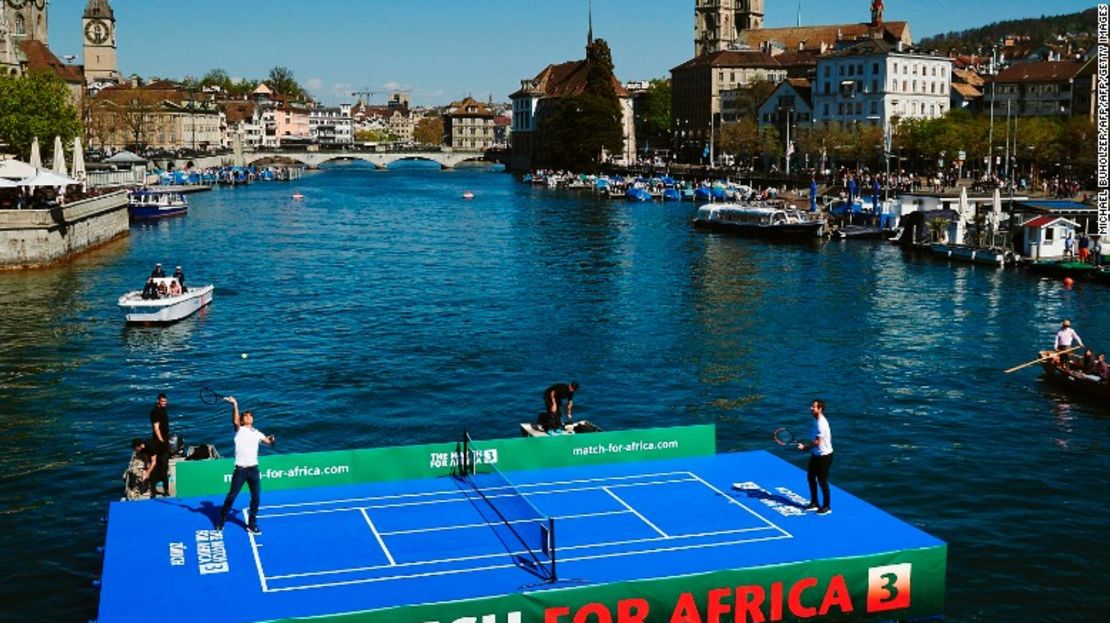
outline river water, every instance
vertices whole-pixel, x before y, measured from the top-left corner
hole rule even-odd
[[[825,398],[838,449],[833,482],[949,543],[948,616],[953,621],[1096,621],[1110,609],[1106,483],[1110,466],[1108,405],[1065,397],[1044,386],[1035,367],[1004,376],[1000,370],[1030,359],[1050,342],[1060,320],[1069,317],[1086,342],[1110,348],[1109,288],[1064,285],[1017,272],[949,264],[877,243],[777,245],[692,230],[693,205],[613,203],[524,185],[488,168],[447,170],[405,163],[386,172],[348,163],[310,174],[295,184],[262,184],[193,195],[188,217],[132,229],[130,237],[55,269],[0,274],[0,621],[85,620],[95,615],[97,576],[107,502],[118,497],[130,439],[148,431],[147,414],[158,391],[170,394],[171,427],[193,442],[212,441],[229,455],[225,409],[202,405],[197,389],[209,382],[257,411],[260,429],[280,435],[282,453],[445,441],[467,425],[476,437],[514,436],[518,422],[535,416],[546,384],[576,378],[581,384],[574,412],[609,429],[716,422],[720,451],[774,449],[769,432],[779,425],[808,426],[810,399]],[[123,291],[139,287],[155,261],[185,267],[190,284],[216,283],[215,303],[204,313],[167,328],[125,328],[114,302]],[[136,607],[152,615],[164,605],[136,568]],[[783,453],[801,467],[805,456]]]

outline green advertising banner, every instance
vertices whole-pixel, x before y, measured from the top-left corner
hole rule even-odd
[[[694,426],[551,436],[547,437],[477,440],[473,452],[475,463],[495,463],[500,470],[511,471],[567,466],[590,465],[712,455],[716,450],[715,425],[707,424]],[[460,443],[440,443],[423,445],[265,456],[260,459],[260,471],[267,491],[371,482],[430,478],[448,475],[459,462]],[[174,476],[178,498],[226,493],[233,468],[232,459],[201,461],[178,461]]]
[[[495,598],[394,608],[311,618],[332,623],[747,623],[810,621],[885,621],[942,615],[944,606],[947,546],[939,546],[856,557],[829,559],[740,570],[718,571],[696,575],[520,593]]]

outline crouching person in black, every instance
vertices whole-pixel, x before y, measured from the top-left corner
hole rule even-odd
[[[127,499],[133,500],[145,497],[154,497],[154,488],[150,478],[157,465],[157,454],[147,442],[136,437],[132,442],[133,454],[127,471],[125,475],[125,489]]]

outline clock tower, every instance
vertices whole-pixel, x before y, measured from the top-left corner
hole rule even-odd
[[[82,18],[84,51],[84,74],[88,84],[120,83],[120,76],[117,66],[116,21],[108,0],[89,0]]]

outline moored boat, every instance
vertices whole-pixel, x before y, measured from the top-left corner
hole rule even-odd
[[[826,222],[823,217],[812,217],[804,213],[766,202],[762,203],[731,203],[709,204],[700,207],[693,223],[695,227],[760,237],[788,239],[813,239],[822,235]]]
[[[192,287],[178,295],[161,296],[157,298],[144,298],[143,291],[137,290],[128,292],[119,298],[118,303],[127,323],[171,323],[186,318],[212,302],[214,285]],[[165,285],[168,290],[174,277],[158,277],[151,279],[157,287]]]
[[[128,212],[131,220],[150,220],[183,215],[188,212],[188,202],[184,194],[178,191],[143,188],[128,193]]]
[[[1012,261],[1013,255],[1004,249],[971,247],[967,245],[960,245],[941,243],[931,243],[930,250],[936,255],[952,259],[963,261],[996,266],[1000,268],[1004,267],[1006,263]]]

